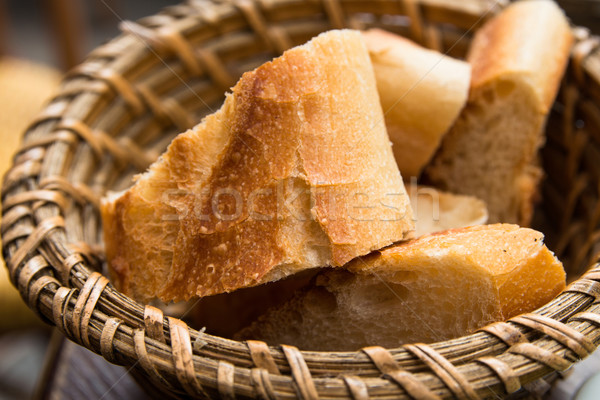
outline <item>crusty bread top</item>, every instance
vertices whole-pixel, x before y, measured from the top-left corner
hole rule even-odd
[[[401,284],[404,276],[403,271],[418,271],[420,266],[433,265],[437,262],[450,263],[469,269],[475,274],[478,269],[484,274],[493,276],[499,292],[499,301],[504,318],[509,318],[522,312],[529,311],[549,301],[564,288],[566,275],[561,263],[544,244],[544,235],[537,231],[511,224],[491,224],[455,229],[424,236],[414,240],[392,246],[365,257],[358,258],[347,265],[347,269],[355,273],[364,274],[375,274],[387,281]]]
[[[387,130],[391,140],[396,161],[405,180],[409,177],[417,177],[438,148],[443,135],[452,125],[466,101],[468,95],[470,80],[470,65],[463,61],[451,58],[433,50],[426,49],[411,41],[400,36],[378,29],[371,29],[363,33],[374,69],[380,99],[385,117]]]
[[[552,0],[531,0],[512,3],[498,15],[484,25],[476,34],[471,45],[467,58],[472,67],[472,89],[476,89],[496,79],[513,74],[526,74],[530,85],[534,89],[539,100],[540,112],[546,113],[550,108],[556,95],[573,40],[572,32],[562,10]]]
[[[528,312],[545,304],[565,287],[565,274],[561,264],[543,244],[541,233],[511,225],[497,224],[451,230],[387,248],[369,256],[358,258],[347,265],[353,274],[342,268],[323,270],[313,283],[297,292],[289,301],[274,307],[237,334],[235,338],[263,340],[272,345],[289,344],[307,350],[332,351],[349,351],[376,345],[394,348],[404,343],[440,341],[462,336],[495,321],[503,320],[523,312]]]
[[[103,205],[107,255],[115,280],[122,291],[139,299],[158,297],[166,301],[220,293],[279,279],[307,268],[328,265],[340,266],[353,258],[407,237],[413,228],[410,206],[386,133],[369,57],[360,33],[346,30],[327,32],[244,75],[227,98],[222,108],[191,130],[178,136],[149,172],[140,176],[134,187],[116,200]]]
[[[531,222],[538,185],[543,173],[537,166],[536,153],[545,140],[544,124],[566,66],[572,41],[572,35],[566,18],[554,2],[547,0],[532,0],[512,3],[476,32],[467,58],[472,67],[472,83],[467,104],[451,130],[444,138],[441,148],[425,171],[434,186],[451,192],[476,196],[486,202],[490,222],[509,222],[527,226]]]

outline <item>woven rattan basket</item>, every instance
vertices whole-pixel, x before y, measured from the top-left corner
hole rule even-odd
[[[546,233],[549,246],[564,261],[572,277],[580,277],[551,303],[534,312],[490,326],[472,335],[441,343],[408,345],[395,349],[372,347],[355,352],[305,352],[286,345],[267,347],[263,342],[235,342],[190,329],[181,319],[164,316],[160,309],[139,304],[116,291],[102,274],[102,231],[98,213],[98,198],[108,189],[121,189],[130,184],[132,175],[147,168],[175,134],[191,126],[220,105],[225,91],[246,71],[325,30],[344,27],[361,28],[376,26],[403,34],[427,46],[460,57],[464,55],[473,31],[502,6],[491,1],[391,0],[242,0],[217,2],[195,1],[167,8],[159,14],[133,23],[122,23],[124,34],[92,52],[85,63],[67,74],[59,92],[27,130],[13,167],[4,178],[1,231],[5,257],[12,279],[26,301],[45,321],[58,327],[69,338],[115,363],[127,366],[161,392],[180,397],[337,398],[474,398],[507,395],[534,381],[567,368],[593,351],[600,341],[600,267],[590,266],[600,248],[600,67],[599,39],[576,27],[577,42],[548,126],[548,138],[542,156],[546,174],[537,227]]]

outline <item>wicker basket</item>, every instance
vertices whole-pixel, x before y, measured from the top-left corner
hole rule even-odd
[[[115,290],[101,273],[103,263],[98,198],[107,190],[127,187],[133,174],[145,169],[173,137],[219,107],[224,92],[246,71],[329,28],[377,26],[403,34],[425,45],[459,57],[464,56],[472,31],[499,8],[490,1],[390,0],[241,0],[216,2],[194,1],[172,7],[136,23],[123,23],[124,34],[92,52],[86,62],[67,75],[58,94],[30,126],[4,182],[2,205],[2,241],[11,278],[29,305],[48,323],[56,325],[67,337],[115,363],[132,367],[136,374],[165,393],[178,397],[341,398],[474,398],[505,395],[550,374],[564,370],[593,351],[600,342],[600,267],[594,266],[552,302],[533,313],[489,326],[474,334],[442,343],[408,345],[395,349],[371,347],[355,352],[305,352],[288,345],[268,347],[262,342],[235,342],[190,329],[181,319],[166,316],[156,307],[140,305]],[[570,276],[580,276],[589,266],[600,246],[600,53],[596,52],[599,39],[576,27],[577,42],[548,126],[548,139],[542,155],[546,176],[538,219],[550,246],[569,268]]]

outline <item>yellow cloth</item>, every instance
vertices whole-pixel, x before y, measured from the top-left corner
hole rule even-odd
[[[3,176],[12,164],[12,160],[14,153],[18,147],[24,130],[57,88],[60,80],[60,74],[54,69],[18,59],[3,57],[0,61],[0,175]],[[8,274],[2,259],[0,260],[0,331],[30,326],[38,321],[37,317],[29,310],[17,291],[9,281]]]

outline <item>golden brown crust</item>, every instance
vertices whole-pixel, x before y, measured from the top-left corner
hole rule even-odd
[[[360,257],[350,262],[345,269],[330,269],[320,272],[312,284],[298,292],[284,304],[277,305],[237,334],[237,339],[260,339],[272,345],[283,343],[295,345],[303,349],[327,351],[335,350],[350,351],[369,345],[396,347],[404,343],[440,341],[462,336],[495,321],[499,321],[536,308],[545,304],[565,287],[565,273],[561,264],[543,244],[543,235],[533,230],[506,224],[496,224],[457,229],[426,236],[403,244],[394,245],[365,257]]]
[[[421,170],[430,160],[444,135],[458,116],[467,99],[470,82],[470,67],[468,63],[448,57],[438,52],[424,48],[409,40],[379,29],[372,29],[362,33],[368,47],[376,78],[378,90],[389,136],[393,144],[394,155],[404,179],[419,176]]]
[[[552,105],[560,83],[573,41],[573,35],[562,11],[554,1],[544,0],[516,1],[493,19],[487,22],[476,34],[469,50],[468,60],[472,67],[472,89],[476,89],[502,77],[512,74],[526,74],[538,98],[541,113],[547,113]]]
[[[537,231],[511,224],[492,224],[453,229],[424,236],[418,239],[395,245],[361,258],[348,264],[347,268],[354,273],[367,274],[377,274],[387,280],[393,281],[394,274],[404,270],[418,270],[419,265],[435,262],[444,263],[450,260],[474,272],[478,270],[491,277],[497,290],[501,317],[506,319],[525,311],[530,311],[545,304],[564,289],[566,276],[561,263],[544,245],[544,235]],[[492,292],[485,296],[495,296]]]
[[[107,250],[114,256],[109,259],[122,291],[142,300],[157,296],[166,301],[220,293],[277,279],[304,269],[330,264],[338,267],[357,256],[405,238],[413,228],[409,202],[386,135],[368,54],[359,32],[332,30],[243,76],[221,109],[192,130],[177,137],[163,156],[125,195],[115,201],[116,218],[125,219],[128,213],[140,214],[141,209],[155,209],[143,220],[151,225],[150,214],[160,222],[157,227],[172,227],[174,235],[144,230],[131,221],[127,226],[109,215],[105,218]],[[139,240],[131,235],[144,235],[143,243],[121,250],[121,243]],[[161,257],[154,251],[159,239],[166,248]],[[141,251],[151,253],[153,257],[141,257]]]
[[[517,189],[521,195],[519,203],[520,207],[518,211],[519,222],[521,226],[530,226],[532,221],[535,209],[535,206],[540,200],[539,184],[543,176],[543,170],[536,164],[527,166],[524,172],[519,177],[517,181]]]
[[[485,201],[488,207],[490,222],[509,222],[527,226],[530,222],[538,183],[542,174],[536,170],[536,153],[544,141],[544,124],[566,66],[573,38],[566,17],[554,2],[545,0],[513,2],[476,32],[467,58],[473,69],[471,90],[467,104],[453,127],[444,138],[442,145],[426,172],[434,185],[455,193],[473,195]]]

